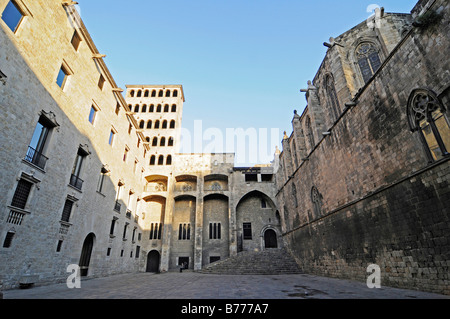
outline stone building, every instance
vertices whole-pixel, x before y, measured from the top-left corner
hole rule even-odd
[[[304,271],[316,274],[364,281],[368,274],[366,270],[369,264],[380,265],[383,285],[417,289],[450,294],[450,222],[449,153],[450,149],[449,110],[450,61],[448,57],[450,46],[449,12],[450,4],[442,0],[431,1],[421,0],[413,9],[411,14],[386,13],[383,9],[377,9],[373,17],[324,44],[329,48],[315,76],[302,91],[306,94],[307,106],[302,114],[294,113],[291,136],[286,134],[282,142],[283,149],[276,162],[277,201],[282,221],[283,237]]]
[[[234,168],[234,154],[178,154],[184,97],[183,87],[179,85],[128,85],[126,92],[117,86],[105,63],[105,56],[99,52],[72,2],[56,1],[0,0],[0,123],[3,128],[0,132],[0,187],[3,191],[0,197],[0,288],[6,289],[20,285],[65,281],[68,276],[67,267],[71,264],[79,265],[81,276],[95,277],[128,272],[178,270],[180,265],[197,270],[210,263],[237,253],[241,250],[259,250],[268,247],[281,247],[281,228],[274,201],[274,181],[272,168]]]

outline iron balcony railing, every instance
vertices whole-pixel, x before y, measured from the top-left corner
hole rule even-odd
[[[25,157],[25,160],[33,164],[42,169],[44,169],[48,158],[41,153],[37,151],[33,148],[30,146],[29,145],[27,153]]]
[[[80,190],[82,189],[82,186],[84,181],[77,176],[72,174],[71,175],[69,184],[74,187]]]

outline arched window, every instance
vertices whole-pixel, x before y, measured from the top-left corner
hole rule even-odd
[[[170,155],[168,155],[166,161],[166,165],[171,165],[172,163],[172,156]]]
[[[161,137],[160,144],[160,146],[165,146],[165,137]]]
[[[322,201],[322,197],[321,195],[315,186],[313,186],[311,192],[311,199],[313,204],[314,212],[316,218],[320,217],[321,213]]]
[[[160,125],[160,121],[158,120],[155,121],[154,129],[159,129]]]
[[[152,155],[150,159],[150,165],[155,165],[156,159],[155,155]]]
[[[142,107],[141,112],[143,112],[143,113],[147,111],[147,106],[145,103]]]
[[[134,97],[135,92],[136,91],[132,90],[130,92],[130,97]]]
[[[160,155],[158,159],[158,165],[164,165],[164,156],[162,155]]]
[[[152,103],[149,107],[149,112],[153,113],[154,111],[154,106]]]
[[[313,130],[311,125],[311,121],[309,116],[307,116],[305,123],[307,135],[307,138],[309,142],[310,150],[311,152],[314,148],[315,144]]]
[[[359,45],[356,49],[356,58],[358,62],[359,67],[365,83],[370,79],[381,66],[381,62],[378,51],[377,47],[373,44],[369,42],[364,42]]]
[[[171,112],[176,112],[177,107],[176,104],[173,104],[171,107]]]
[[[420,132],[420,137],[424,145],[430,161],[437,160],[449,155],[448,151],[450,150],[450,134],[449,121],[446,114],[446,109],[435,93],[426,89],[416,89],[411,94],[408,101],[407,111],[410,127],[413,132],[418,131]]]
[[[137,105],[139,104],[135,105],[134,110],[135,113],[138,113],[139,111],[139,105]]]
[[[168,144],[168,146],[173,146],[174,142],[174,141],[173,137],[169,137]]]
[[[150,119],[147,123],[147,129],[151,129],[152,127],[152,122]]]
[[[341,112],[340,110],[339,101],[337,97],[334,80],[332,76],[327,74],[326,79],[326,89],[328,100],[334,115],[334,120],[337,120]]]
[[[170,90],[167,90],[165,95],[166,97],[170,97]]]
[[[139,128],[142,129],[144,129],[145,125],[145,121],[143,120],[141,120],[139,124]]]
[[[170,125],[170,129],[174,129],[175,127],[175,120],[171,120]]]
[[[146,142],[150,143],[150,137],[146,137]]]
[[[152,90],[151,97],[156,97],[156,90]]]
[[[173,97],[177,97],[178,96],[178,92],[179,91],[175,90],[173,92]]]
[[[149,90],[145,90],[144,97],[149,97]]]
[[[140,90],[138,90],[137,95],[137,97],[141,97],[142,93],[142,91]]]
[[[157,110],[155,111],[160,113],[162,109],[162,107],[159,103],[159,105],[157,105]]]
[[[156,137],[154,137],[152,141],[152,146],[157,146],[158,142],[158,138]]]
[[[167,120],[164,120],[162,123],[162,129],[167,129]]]
[[[167,103],[164,107],[164,112],[169,112],[169,106]]]
[[[159,97],[163,97],[163,90],[160,90],[158,95]]]

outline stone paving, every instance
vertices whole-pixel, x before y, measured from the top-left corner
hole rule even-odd
[[[450,299],[450,296],[385,287],[369,289],[366,283],[314,276],[305,274],[283,275],[224,275],[202,274],[194,272],[186,271],[182,273],[173,272],[158,274],[149,273],[125,274],[101,278],[85,279],[81,281],[81,288],[69,289],[65,283],[34,287],[27,289],[17,289],[4,291],[3,299],[281,299],[285,300],[294,299]]]

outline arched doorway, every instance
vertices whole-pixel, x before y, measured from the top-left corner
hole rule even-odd
[[[88,234],[84,241],[81,254],[79,263],[80,269],[80,275],[83,276],[87,276],[88,274],[89,266],[92,252],[95,238],[95,234],[91,233],[89,234]]]
[[[153,250],[149,252],[147,258],[147,263],[146,272],[159,272],[160,256],[159,252],[155,250]]]
[[[265,248],[276,248],[278,247],[277,242],[277,237],[276,232],[272,229],[268,229],[264,232],[264,236]]]

